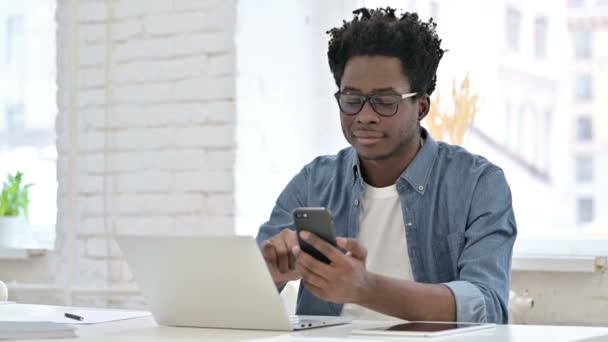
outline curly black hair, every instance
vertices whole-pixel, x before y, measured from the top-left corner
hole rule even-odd
[[[354,16],[351,21],[344,21],[341,27],[333,28],[326,32],[331,36],[328,46],[328,57],[330,69],[333,75],[338,88],[348,59],[354,56],[385,56],[396,57],[400,59],[404,74],[409,80],[412,87],[411,91],[421,94],[431,95],[436,86],[436,72],[440,61],[445,51],[440,46],[441,42],[435,30],[436,26],[432,18],[427,22],[422,22],[416,13],[404,13],[399,19],[395,14],[396,10],[390,7],[373,9],[361,8],[353,11]]]

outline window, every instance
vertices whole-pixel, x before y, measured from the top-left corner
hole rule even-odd
[[[544,59],[546,55],[547,45],[548,25],[548,21],[546,17],[540,17],[535,18],[535,35],[534,54],[537,59]]]
[[[579,117],[576,122],[576,137],[578,141],[589,141],[593,139],[592,119],[589,117]]]
[[[577,201],[577,222],[580,224],[589,223],[594,220],[594,202],[592,198],[579,198]]]
[[[575,239],[605,246],[600,255],[608,255],[608,240],[602,244],[608,233],[608,213],[601,210],[608,202],[608,184],[602,177],[608,173],[608,166],[602,153],[608,150],[608,143],[598,135],[608,131],[608,120],[598,120],[600,113],[608,113],[605,101],[597,101],[603,93],[600,80],[589,66],[574,60],[573,29],[583,12],[570,16],[567,3],[558,4],[550,1],[525,6],[512,1],[500,8],[502,20],[489,21],[482,29],[477,25],[460,25],[466,21],[474,22],[479,13],[495,9],[495,3],[481,2],[473,9],[467,1],[416,1],[415,5],[409,1],[365,0],[363,6],[382,7],[389,5],[432,15],[434,2],[439,5],[439,11],[459,20],[438,20],[437,30],[443,48],[451,50],[440,64],[437,83],[442,103],[438,105],[436,92],[431,95],[432,106],[450,112],[455,104],[451,85],[456,84],[457,93],[466,72],[470,75],[470,94],[479,91],[479,98],[485,99],[461,145],[471,152],[483,156],[503,169],[511,188],[518,229],[515,253],[522,253],[517,243],[534,240]],[[265,141],[284,141],[281,151],[273,150],[246,136],[259,137],[261,124],[256,129],[240,126],[239,151],[251,159],[280,160],[281,164],[257,163],[264,182],[248,171],[246,164],[236,165],[236,232],[255,235],[259,226],[266,221],[278,196],[292,177],[318,155],[335,153],[348,145],[343,137],[332,93],[337,90],[327,67],[326,53],[327,37],[322,35],[309,41],[286,42],[279,56],[300,68],[291,68],[290,81],[301,98],[297,101],[308,105],[295,109],[293,103],[278,95],[273,99],[267,94],[284,94],[284,72],[278,72],[258,45],[246,44],[265,32],[262,23],[269,17],[262,17],[258,30],[237,32],[237,44],[241,49],[237,57],[243,76],[236,85],[250,100],[237,97],[237,116],[249,121],[253,113],[286,119],[284,124],[277,123],[263,133]],[[558,249],[561,244],[547,243],[547,250],[532,243],[529,253],[554,254],[585,253],[585,249]],[[314,29],[323,32],[351,16],[339,6],[323,16],[333,18],[331,23],[320,23]],[[311,27],[289,27],[294,35],[307,35]],[[600,231],[592,233],[580,224],[592,219]],[[270,88],[258,90],[245,80],[258,79]],[[589,33],[582,33],[597,42],[598,32],[591,25]],[[569,4],[589,8],[596,0]],[[484,44],[491,36],[498,39],[495,44]],[[578,203],[579,198],[592,198],[593,204],[587,202]],[[316,139],[310,140],[311,132],[322,132]],[[576,70],[565,77],[558,77],[566,70]],[[593,60],[598,67],[607,61]],[[289,51],[308,51],[294,55]],[[291,129],[295,121],[298,129]]]
[[[584,73],[586,74],[580,74],[576,76],[575,83],[575,96],[577,100],[582,101],[591,99],[593,95],[592,90],[592,79],[590,74]]]
[[[509,50],[514,51],[519,51],[520,48],[521,12],[508,6],[506,16],[506,34],[507,46]]]
[[[24,50],[24,23],[22,15],[15,15],[7,17],[6,22],[6,51],[5,55],[7,64],[12,64],[23,59],[24,55],[25,55]]]
[[[57,210],[56,208],[57,186],[56,166],[57,152],[55,146],[56,87],[55,14],[56,1],[48,0],[39,1],[4,1],[0,13],[0,184],[5,181],[7,174],[14,174],[18,171],[24,172],[24,182],[34,184],[30,189],[29,222],[35,237],[39,236],[45,240],[53,241]]]
[[[19,131],[23,131],[24,127],[24,106],[22,102],[16,104],[11,104],[7,107],[6,112],[6,126],[9,133],[14,133]]]
[[[510,141],[510,137],[513,131],[512,123],[513,119],[513,114],[511,108],[510,102],[506,102],[505,107],[504,123],[503,138],[503,143],[506,143]]]
[[[518,108],[517,116],[515,140],[515,152],[520,155],[523,155],[523,152],[526,147],[525,141],[526,135],[526,119],[529,112],[527,112],[525,105],[520,105]]]
[[[435,23],[436,22],[438,21],[439,9],[439,4],[435,1],[431,1],[430,6],[430,15],[433,19]]]
[[[547,110],[542,112],[540,116],[541,120],[540,129],[540,133],[536,141],[539,151],[538,164],[541,171],[550,176],[551,172],[551,162],[552,158],[551,153],[551,148],[549,143],[553,136],[553,120],[554,114],[553,110]]]
[[[415,0],[409,0],[407,6],[408,6],[408,10],[412,10],[410,11],[416,10],[417,7],[416,4],[417,1]],[[369,4],[366,4],[366,6],[369,6]]]
[[[576,59],[585,59],[591,57],[592,35],[590,30],[586,29],[579,29],[574,31],[574,41],[575,55]]]
[[[608,0],[596,0],[595,5],[601,7],[608,7]]]
[[[575,159],[575,171],[576,169],[575,175],[577,182],[589,182],[593,181],[593,157],[590,155],[578,155]]]
[[[573,8],[580,8],[585,6],[585,0],[568,0],[568,7]]]

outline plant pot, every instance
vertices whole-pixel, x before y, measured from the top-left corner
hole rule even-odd
[[[11,248],[18,248],[29,244],[30,237],[28,224],[24,216],[4,216],[0,218],[0,247]]]

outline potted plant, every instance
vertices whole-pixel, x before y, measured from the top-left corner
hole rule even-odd
[[[27,235],[28,215],[28,208],[29,204],[28,191],[31,184],[22,185],[23,177],[23,173],[17,171],[16,175],[9,174],[7,179],[3,184],[2,191],[0,194],[0,245],[7,247],[17,247],[20,242]]]

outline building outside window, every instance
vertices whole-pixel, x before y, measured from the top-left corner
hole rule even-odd
[[[24,55],[24,48],[25,44],[24,37],[24,20],[22,15],[12,15],[6,18],[5,25],[6,38],[5,39],[6,44],[5,53],[6,64],[13,64],[23,59]]]
[[[592,32],[588,29],[577,29],[574,33],[574,43],[575,55],[576,59],[586,59],[592,56]]]
[[[507,46],[509,50],[517,52],[520,50],[520,46],[521,24],[522,18],[521,12],[516,9],[512,7],[507,7],[506,16],[506,34]]]
[[[577,182],[589,182],[593,181],[594,175],[593,169],[594,165],[592,156],[587,154],[576,155],[575,162],[575,170],[576,170],[575,174]]]
[[[577,200],[577,220],[579,224],[582,224],[592,222],[594,219],[594,202],[592,198],[588,197],[584,197]]]
[[[592,82],[592,78],[591,74],[587,73],[577,74],[575,80],[575,87],[574,91],[575,93],[575,98],[580,101],[584,101],[591,100],[593,96]]]
[[[580,8],[585,6],[585,0],[568,0],[568,7],[573,8]]]
[[[576,139],[582,142],[589,141],[593,139],[593,135],[592,118],[588,117],[579,117],[576,121]]]
[[[535,40],[534,45],[534,54],[536,59],[540,60],[545,59],[546,56],[548,36],[548,20],[545,16],[540,16],[535,19],[534,36]]]

